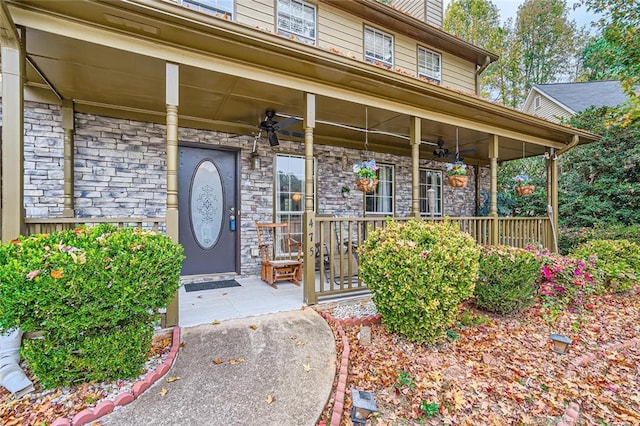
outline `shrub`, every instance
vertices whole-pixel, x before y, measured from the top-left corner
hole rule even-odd
[[[484,246],[480,255],[478,279],[475,286],[476,305],[484,310],[500,314],[507,314],[522,310],[533,303],[537,288],[536,282],[540,274],[540,263],[533,254],[524,250],[511,247]]]
[[[0,247],[0,332],[18,326],[25,332],[42,331],[45,337],[40,340],[27,340],[23,342],[23,356],[34,373],[45,387],[68,385],[72,383],[117,378],[134,377],[140,373],[151,344],[156,309],[165,307],[178,289],[182,254],[182,247],[161,234],[129,228],[118,229],[111,225],[105,224],[90,228],[82,228],[45,235],[30,236]]]
[[[417,343],[432,343],[444,337],[446,330],[455,323],[458,311],[458,304],[473,294],[474,283],[478,269],[479,248],[471,236],[460,231],[457,226],[447,221],[440,223],[412,220],[402,224],[388,220],[385,228],[372,231],[359,251],[360,257],[360,275],[372,291],[373,299],[386,327],[392,332],[400,334]]]
[[[624,292],[634,287],[638,282],[638,277],[640,274],[640,246],[632,242],[625,240],[595,240],[581,244],[570,253],[575,257],[584,258],[594,255],[596,258],[595,264],[601,270],[604,275],[604,283],[607,290],[613,292]]]
[[[573,310],[581,308],[584,301],[584,297],[599,292],[602,286],[602,274],[596,266],[594,258],[578,259],[552,253],[547,250],[538,250],[529,248],[541,262],[541,269],[538,284],[538,292],[543,301],[543,305],[553,318],[566,309]]]
[[[640,245],[640,225],[608,224],[598,224],[589,228],[585,227],[581,228],[569,228],[563,229],[559,237],[559,247],[561,252],[565,254],[569,253],[579,245],[594,240],[627,240]]]

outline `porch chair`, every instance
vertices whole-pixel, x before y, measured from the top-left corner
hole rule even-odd
[[[258,240],[258,244],[261,260],[261,279],[276,289],[276,281],[287,280],[299,286],[302,278],[303,262],[301,258],[302,250],[302,244],[292,239],[290,236],[288,223],[260,223],[256,221],[256,229]]]
[[[356,250],[357,246],[342,228],[341,222],[337,221],[335,222],[323,222],[322,228],[317,230],[322,234],[323,243],[321,248],[319,242],[316,243],[316,270],[320,270],[320,259],[322,256],[322,261],[325,279],[329,283],[332,276],[334,283],[338,284],[343,283],[352,284],[358,282],[358,259]],[[315,217],[332,218],[338,218],[334,215],[327,215],[319,214]]]

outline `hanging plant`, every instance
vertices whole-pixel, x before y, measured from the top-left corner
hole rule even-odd
[[[459,188],[467,186],[468,178],[467,173],[468,173],[466,164],[461,161],[456,161],[455,163],[447,165],[448,184],[453,187]]]
[[[532,194],[535,190],[535,186],[531,182],[529,176],[525,174],[521,174],[513,178],[516,183],[515,186],[515,191],[517,195],[523,196],[527,196]]]
[[[378,169],[375,160],[365,161],[354,164],[353,170],[356,174],[356,188],[367,193],[374,192],[378,183],[378,177],[376,172]]]

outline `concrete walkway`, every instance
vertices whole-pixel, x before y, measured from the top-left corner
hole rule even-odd
[[[184,344],[173,367],[166,376],[132,403],[99,420],[100,425],[134,426],[161,425],[275,425],[279,426],[298,425],[315,425],[329,397],[335,373],[335,344],[332,332],[323,319],[311,308],[296,311],[225,321],[217,325],[205,325],[182,329],[182,340]],[[181,377],[170,383],[166,381],[168,377]],[[166,395],[160,396],[162,388],[168,389]],[[223,360],[221,364],[213,363],[216,359]],[[234,365],[229,360],[237,360]]]

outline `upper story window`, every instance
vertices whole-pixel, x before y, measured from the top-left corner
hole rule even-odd
[[[374,193],[367,193],[365,197],[365,213],[368,214],[394,215],[394,167],[391,165],[386,165],[378,164],[378,170],[377,172],[379,181],[376,189]]]
[[[379,63],[392,69],[394,63],[393,52],[394,43],[393,36],[373,28],[369,27],[365,27],[364,32],[364,58],[366,62],[373,63]]]
[[[316,43],[316,7],[306,2],[298,0],[277,0],[277,30],[278,34],[298,40],[313,45]]]
[[[223,17],[226,15],[226,19],[233,20],[234,0],[182,0],[181,3],[184,7],[200,12]]]
[[[441,81],[441,55],[425,48],[418,46],[418,76],[436,80],[439,84]]]
[[[541,106],[541,97],[538,95],[534,97],[534,107],[535,109],[539,109]]]
[[[437,170],[421,169],[419,172],[419,196],[420,212],[422,216],[434,216],[438,217],[442,216],[443,205],[442,188],[442,172]]]

